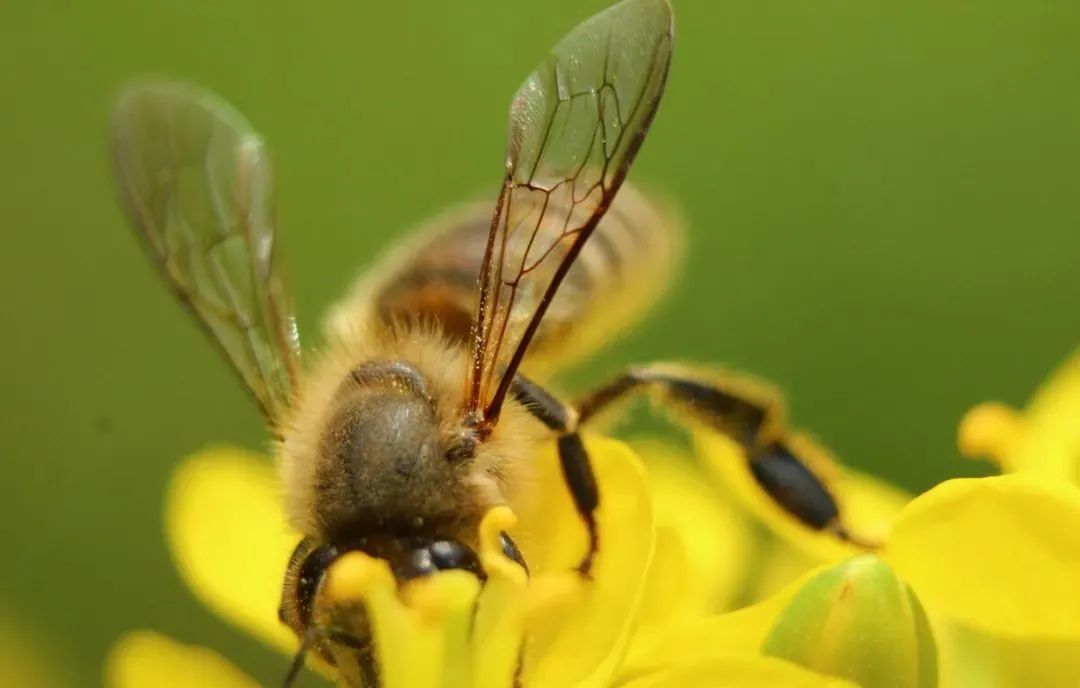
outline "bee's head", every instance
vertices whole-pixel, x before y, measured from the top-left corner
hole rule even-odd
[[[323,429],[313,478],[315,497],[312,501],[316,521],[328,540],[342,540],[372,532],[407,531],[429,528],[431,523],[447,520],[468,520],[472,515],[463,506],[473,502],[466,480],[471,449],[441,429],[438,411],[421,373],[408,363],[375,361],[354,369],[338,390]]]

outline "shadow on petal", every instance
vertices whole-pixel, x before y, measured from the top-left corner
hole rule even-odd
[[[759,603],[725,614],[689,621],[672,628],[661,636],[634,645],[619,674],[620,681],[626,681],[681,666],[739,657],[760,655],[762,646],[777,617],[811,577],[822,571],[823,567],[806,573],[791,583],[778,593]]]
[[[840,679],[816,673],[779,659],[758,656],[717,658],[667,669],[623,683],[618,684],[619,688],[846,688],[858,688],[856,684]]]

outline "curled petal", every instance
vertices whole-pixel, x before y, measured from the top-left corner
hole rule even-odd
[[[583,600],[586,582],[572,572],[541,573],[530,578],[520,566],[505,556],[499,534],[515,527],[516,519],[509,509],[501,507],[489,511],[480,527],[481,559],[488,578],[479,594],[472,634],[472,655],[475,668],[475,688],[502,688],[513,685],[523,656],[526,629],[554,629],[560,624],[564,615]]]
[[[601,438],[588,438],[586,442],[599,488],[600,504],[597,514],[600,549],[592,570],[592,580],[582,586],[581,601],[556,618],[537,619],[525,629],[530,639],[525,651],[525,678],[530,686],[602,685],[609,679],[625,655],[637,618],[654,541],[652,506],[644,468],[635,454],[623,443]],[[553,572],[555,586],[570,584],[564,579],[582,558],[585,550],[584,528],[572,505],[558,470],[557,460],[553,453],[546,456],[536,485],[544,503],[531,519],[522,518],[522,527],[529,527],[527,541],[533,543],[533,560],[541,572]]]
[[[350,603],[363,603],[370,621],[381,684],[384,688],[438,688],[444,685],[471,685],[473,667],[469,650],[472,609],[480,588],[478,579],[468,572],[452,570],[412,581],[402,587],[399,596],[398,585],[386,563],[357,551],[344,555],[331,566],[320,594],[332,605],[354,615],[359,611],[356,607],[349,608]],[[350,669],[346,648],[334,648],[344,654],[336,663],[347,673]],[[360,685],[359,678],[346,675],[348,685]]]
[[[285,652],[293,652],[298,643],[289,630],[278,621],[277,613],[284,571],[297,538],[286,530],[274,474],[267,459],[235,447],[214,447],[202,451],[186,459],[175,472],[168,488],[165,509],[165,530],[173,558],[183,579],[203,603],[241,628]]]
[[[1054,484],[1021,474],[997,477],[946,481],[912,501],[898,519],[884,551],[884,556],[914,589],[928,609],[1002,636],[1025,636],[1080,640],[1080,491],[1069,485]]]
[[[148,631],[137,631],[126,635],[112,647],[106,661],[104,683],[107,688],[145,688],[150,685],[159,688],[198,688],[209,686],[217,688],[258,688],[258,683],[213,651],[200,647],[185,645],[159,634]]]
[[[486,514],[480,529],[480,559],[488,578],[479,596],[473,634],[472,658],[477,669],[477,688],[499,688],[513,684],[521,653],[526,599],[535,600],[527,591],[528,579],[524,569],[504,556],[499,535],[514,528],[517,519],[507,507],[499,507]]]

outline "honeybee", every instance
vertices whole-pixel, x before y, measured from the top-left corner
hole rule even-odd
[[[289,521],[303,536],[286,572],[280,617],[309,646],[337,665],[351,684],[378,685],[370,638],[355,632],[345,640],[317,623],[313,606],[323,573],[340,555],[357,549],[386,560],[400,581],[454,567],[483,575],[475,553],[478,520],[488,509],[515,500],[541,446],[555,440],[564,481],[590,537],[578,570],[586,576],[600,547],[594,515],[601,498],[578,430],[607,406],[639,389],[649,390],[742,444],[757,482],[800,522],[841,533],[836,502],[789,445],[776,393],[764,386],[667,363],[636,367],[572,404],[561,401],[533,377],[567,365],[632,323],[656,299],[677,263],[680,229],[656,204],[624,181],[657,110],[666,83],[673,46],[673,15],[667,0],[624,0],[574,28],[525,81],[512,99],[505,167],[494,210],[487,204],[464,206],[436,220],[359,283],[327,317],[324,348],[303,362],[294,314],[276,248],[270,163],[263,141],[241,115],[212,93],[181,83],[149,83],[124,91],[111,118],[110,141],[122,203],[151,261],[250,390],[274,435]],[[503,534],[507,556],[527,566],[515,543]]]

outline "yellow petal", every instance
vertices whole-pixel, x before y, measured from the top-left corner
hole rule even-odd
[[[883,554],[913,588],[928,609],[968,623],[983,630],[1009,636],[1037,636],[1066,639],[1080,639],[1080,511],[1080,491],[1068,485],[1053,484],[1021,474],[997,477],[946,481],[914,500],[899,517]]]
[[[203,603],[238,626],[286,652],[291,652],[298,646],[295,637],[278,619],[277,612],[283,578],[289,556],[297,541],[297,536],[288,532],[281,510],[276,479],[268,461],[259,456],[234,447],[217,447],[204,450],[186,459],[176,471],[169,486],[165,508],[165,528],[173,557],[183,579]]]
[[[750,656],[719,658],[672,668],[634,679],[624,684],[620,684],[621,688],[753,688],[759,686],[763,688],[856,688],[855,684],[840,679],[819,674],[780,659]]]
[[[803,554],[814,564],[840,561],[863,551],[827,532],[816,531],[804,525],[788,513],[765,492],[751,475],[743,451],[730,439],[712,432],[698,431],[695,436],[699,454],[723,491],[736,499],[744,510],[763,523],[780,539]],[[794,435],[791,442],[808,465],[826,484],[837,501],[844,527],[862,541],[879,542],[890,527],[892,520],[908,500],[907,494],[883,481],[834,464],[814,442],[805,436]]]
[[[752,559],[753,537],[750,526],[726,500],[719,499],[709,479],[683,452],[659,441],[633,441],[633,446],[642,454],[648,469],[657,527],[657,540],[641,610],[639,635],[663,631],[666,626],[698,616],[710,615],[730,607],[740,593]]]
[[[259,688],[257,683],[215,652],[204,648],[182,644],[156,633],[148,631],[137,631],[127,635],[111,648],[105,664],[104,683],[109,688],[202,688],[208,686],[219,688]]]
[[[585,585],[583,600],[561,616],[556,623],[528,627],[530,642],[526,650],[525,675],[529,686],[551,687],[606,685],[624,655],[635,624],[654,539],[652,509],[645,472],[638,458],[623,443],[594,437],[586,440],[601,495],[597,516],[600,549],[592,570],[593,580]],[[533,558],[543,570],[557,572],[574,568],[585,551],[584,529],[571,504],[565,487],[558,475],[554,453],[545,456],[546,470],[542,467],[537,486],[546,509],[532,517]]]

